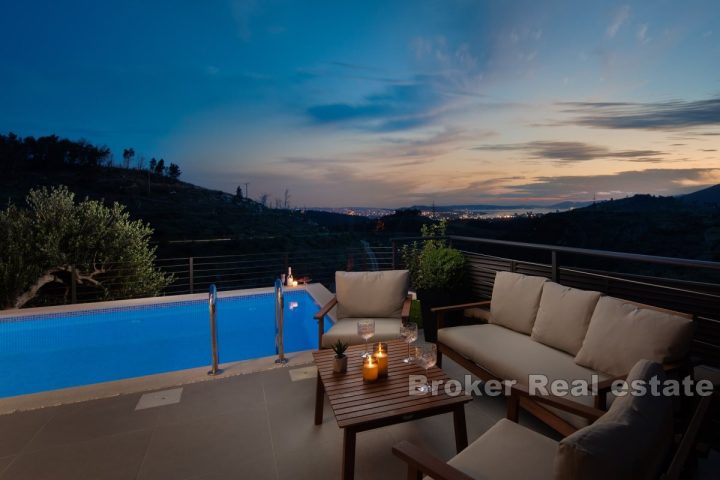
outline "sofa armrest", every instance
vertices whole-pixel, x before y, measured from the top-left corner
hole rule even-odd
[[[472,302],[470,303],[438,307],[430,309],[434,313],[444,313],[472,308],[476,308],[484,306],[489,306],[492,301],[488,301]]]
[[[512,421],[518,422],[519,407],[528,402],[533,402],[556,408],[582,417],[592,421],[596,420],[606,413],[605,411],[562,397],[549,394],[547,395],[531,395],[527,386],[517,385],[512,385],[511,394],[508,400],[508,405],[507,418]]]
[[[401,317],[403,323],[406,323],[409,319],[411,309],[412,301],[412,297],[408,296],[405,300],[402,307]]]
[[[435,457],[422,449],[407,441],[402,441],[392,447],[392,453],[408,464],[407,477],[405,478],[411,479],[422,478],[420,474],[425,474],[430,476],[436,480],[473,480],[471,477]]]
[[[475,302],[455,305],[432,308],[431,311],[433,313],[437,326],[438,330],[442,328],[446,313],[462,310],[470,308],[476,308],[490,305],[491,301],[481,301],[479,302]]]
[[[597,387],[597,395],[595,398],[595,408],[603,410],[607,410],[607,395],[611,392],[613,383],[617,381],[626,379],[627,375],[626,374],[609,378],[605,380],[598,382]],[[661,364],[663,369],[666,373],[682,372],[687,369],[691,369],[696,360],[687,359],[689,360],[678,362]]]

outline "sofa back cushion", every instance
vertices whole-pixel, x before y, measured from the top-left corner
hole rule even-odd
[[[530,335],[537,313],[543,286],[547,279],[543,277],[528,276],[509,272],[497,272],[495,279],[491,302],[491,322],[516,331]]]
[[[407,296],[409,287],[409,272],[405,270],[392,270],[390,271],[366,272],[345,272],[339,271],[335,274],[337,305],[337,318],[359,317],[372,318],[401,318],[403,304]]]
[[[610,478],[622,480],[656,478],[663,465],[665,457],[672,440],[672,403],[669,397],[652,395],[649,387],[651,379],[655,376],[660,383],[666,379],[660,364],[642,359],[634,365],[626,380],[631,387],[634,382],[640,381],[646,386],[647,392],[640,396],[629,394],[617,397],[606,414],[589,426],[581,429],[565,438],[559,443],[554,465],[556,479],[606,480]]]
[[[574,359],[580,365],[616,376],[626,374],[639,359],[646,359],[661,363],[678,361],[687,355],[692,338],[693,328],[692,316],[680,313],[639,304],[611,297],[601,297],[593,313],[582,347]]]
[[[574,356],[580,349],[594,310],[602,294],[598,292],[581,290],[568,287],[552,282],[546,282],[543,288],[537,316],[532,329],[532,338],[536,341],[566,352]]]

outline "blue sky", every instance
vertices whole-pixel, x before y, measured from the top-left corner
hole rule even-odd
[[[29,135],[56,134],[110,146],[118,159],[126,146],[147,158],[155,156],[180,164],[186,181],[229,191],[248,181],[251,197],[266,193],[279,198],[289,188],[295,206],[403,206],[421,203],[545,203],[625,196],[640,192],[669,195],[720,182],[720,4],[716,1],[657,1],[642,2],[512,1],[302,2],[268,1],[76,2],[23,1],[4,5],[0,25],[0,131]]]

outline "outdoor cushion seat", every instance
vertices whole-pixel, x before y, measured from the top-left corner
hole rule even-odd
[[[375,333],[371,340],[375,342],[392,340],[400,337],[400,329],[403,321],[407,321],[409,316],[411,300],[408,296],[409,282],[409,270],[391,270],[387,271],[335,272],[336,294],[314,317],[323,326],[325,314],[333,317],[333,326],[326,332],[320,331],[319,348],[329,348],[339,340],[350,345],[366,343],[357,333],[357,322],[362,319],[373,319],[375,323]]]
[[[514,387],[511,398],[515,407],[508,411],[508,419],[502,419],[461,452],[444,464],[429,454],[406,442],[402,442],[393,448],[393,452],[408,463],[408,478],[413,478],[417,472],[433,473],[442,480],[468,477],[476,480],[535,479],[578,480],[637,480],[657,478],[664,468],[674,435],[671,400],[667,397],[653,395],[648,391],[644,396],[627,395],[618,397],[607,412],[587,407],[584,413],[595,422],[558,441],[555,441],[516,423],[518,401],[525,400],[551,403],[559,408],[567,408],[567,400],[547,395],[535,396],[527,389]],[[662,383],[666,378],[661,364],[641,359],[632,368],[627,377],[628,384],[635,385],[640,382],[647,386],[653,377]],[[693,439],[689,434],[688,445],[692,445]]]
[[[344,318],[339,320],[323,335],[321,348],[329,348],[340,339],[345,343],[351,345],[363,344],[366,341],[357,334],[357,322],[364,318]],[[368,342],[376,342],[387,341],[399,338],[402,320],[394,318],[372,318],[375,322],[375,334]]]
[[[520,385],[528,385],[528,376],[532,374],[545,375],[550,383],[555,380],[582,380],[590,382],[593,375],[598,375],[598,382],[607,379],[609,375],[576,364],[573,356],[535,341],[530,336],[493,324],[484,324],[446,328],[438,330],[438,338],[441,343],[451,348],[464,357],[479,365],[498,378],[509,380],[517,380]],[[563,418],[576,427],[587,426],[587,420],[565,412],[556,412]],[[573,399],[589,405],[593,405],[593,396],[573,397]]]
[[[447,463],[475,479],[511,480],[524,479],[553,479],[554,467],[553,463],[557,448],[557,442],[507,419],[502,419]]]
[[[555,380],[565,380],[570,388],[579,387],[577,380],[589,382],[597,375],[595,389],[587,389],[588,395],[576,397],[572,400],[604,410],[614,399],[610,389],[614,377],[622,378],[638,360],[646,359],[660,363],[669,371],[679,372],[685,368],[694,326],[692,315],[641,304],[559,284],[542,277],[534,277],[511,272],[497,272],[493,287],[491,300],[437,308],[433,310],[437,314],[439,366],[444,355],[456,360],[481,379],[516,380],[522,385],[528,385],[528,375],[545,375],[549,386]],[[545,405],[532,407],[532,413],[562,434],[568,435],[588,422],[581,417],[555,411]],[[445,314],[463,309],[470,316],[489,323],[443,328]]]

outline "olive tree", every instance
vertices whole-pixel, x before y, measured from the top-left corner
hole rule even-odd
[[[38,296],[44,286],[55,283],[64,287],[66,301],[73,284],[81,288],[91,289],[96,298],[103,300],[158,295],[173,279],[154,267],[155,248],[150,245],[150,239],[153,231],[150,226],[138,220],[131,220],[124,206],[118,203],[108,206],[99,201],[87,200],[76,202],[74,194],[65,187],[42,188],[29,191],[26,209],[11,205],[0,213],[0,290],[0,300],[5,308],[20,308]]]

